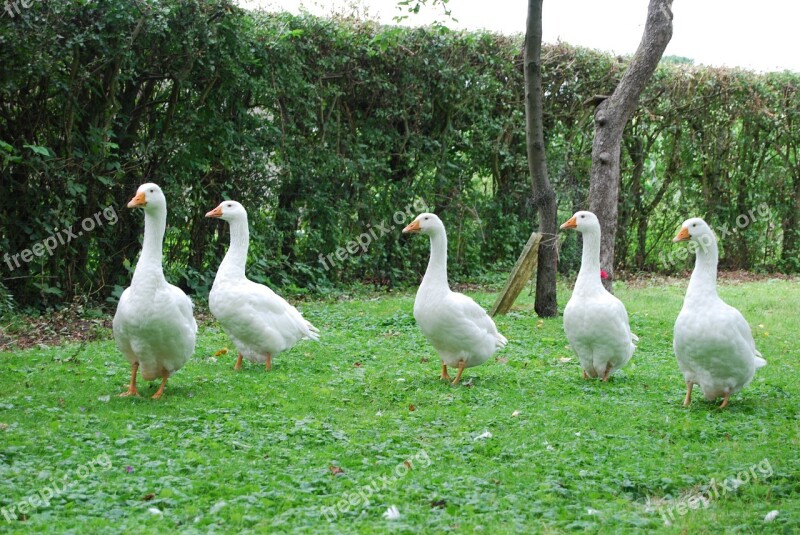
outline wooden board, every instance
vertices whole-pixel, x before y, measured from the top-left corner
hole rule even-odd
[[[538,249],[542,236],[539,232],[534,232],[529,239],[513,268],[505,285],[495,302],[491,310],[491,316],[507,313],[525,286],[531,278],[538,264]]]

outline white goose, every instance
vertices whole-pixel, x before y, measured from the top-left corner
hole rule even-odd
[[[194,352],[197,328],[192,312],[192,303],[183,291],[167,282],[163,274],[162,263],[162,245],[166,224],[167,207],[165,197],[157,184],[149,183],[140,186],[135,196],[128,204],[128,208],[143,208],[145,215],[145,227],[142,251],[134,272],[130,286],[122,293],[113,321],[113,332],[118,347],[132,365],[129,389],[119,396],[138,395],[136,384],[136,374],[139,369],[144,380],[151,380],[159,377],[163,380],[153,399],[160,398],[171,374],[181,368]]]
[[[601,227],[598,219],[592,212],[578,211],[560,227],[564,229],[575,229],[583,235],[583,248],[581,266],[572,295],[564,310],[563,319],[565,333],[570,345],[580,360],[584,378],[601,377],[604,382],[629,361],[635,349],[635,342],[639,339],[631,332],[626,308],[621,301],[605,289],[601,281],[600,255],[601,237]]]
[[[235,201],[224,201],[208,213],[205,217],[220,218],[230,223],[230,246],[217,272],[209,297],[209,308],[233,342],[239,353],[234,370],[241,369],[243,356],[252,362],[265,363],[265,369],[270,370],[273,356],[291,348],[300,339],[319,340],[318,329],[302,317],[299,311],[267,287],[246,279],[245,271],[249,240],[247,212],[241,204]]]
[[[728,404],[729,397],[749,384],[758,368],[765,366],[766,362],[756,348],[750,327],[739,311],[725,303],[718,295],[716,289],[718,250],[716,237],[705,221],[699,218],[686,219],[673,242],[690,241],[695,244],[696,260],[683,305],[674,327],[674,351],[685,380],[687,389],[684,406],[690,405],[693,385],[699,384],[707,401],[712,401],[723,396],[722,409]]]
[[[459,369],[452,385],[457,385],[464,369],[482,364],[507,343],[507,339],[499,333],[494,322],[479,304],[467,296],[450,290],[447,277],[447,239],[444,225],[436,215],[431,213],[422,213],[411,223],[403,229],[403,233],[421,233],[430,236],[431,253],[427,269],[417,293],[414,306],[414,317],[427,340],[434,346],[442,361],[441,379],[450,381],[446,366],[454,366]]]

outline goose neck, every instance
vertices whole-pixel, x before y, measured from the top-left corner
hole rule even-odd
[[[447,275],[447,239],[445,231],[441,230],[430,235],[430,256],[426,272],[423,278],[422,286],[449,290]]]
[[[164,280],[162,264],[163,254],[163,241],[166,224],[166,209],[160,209],[153,211],[145,211],[144,236],[142,250],[134,272],[131,285],[141,285],[148,281],[160,281]]]
[[[577,277],[574,291],[580,293],[590,293],[603,289],[600,271],[600,253],[601,241],[599,232],[586,231],[582,233],[583,242],[582,257],[580,270]]]
[[[217,276],[225,278],[244,278],[247,256],[249,245],[249,232],[247,219],[237,219],[229,222],[230,238],[230,244],[227,252],[220,266]]]
[[[708,238],[696,243],[695,250],[696,257],[695,262],[695,267],[692,273],[687,291],[687,299],[700,298],[704,298],[710,295],[717,296],[716,284],[717,280],[718,250],[716,239],[712,236],[708,236]]]

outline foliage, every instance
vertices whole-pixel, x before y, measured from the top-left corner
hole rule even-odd
[[[227,0],[169,0],[162,2],[53,2],[35,2],[16,16],[0,19],[0,242],[2,281],[17,306],[43,308],[83,295],[110,302],[129,281],[141,238],[142,215],[123,208],[139,184],[153,180],[163,187],[170,202],[164,261],[168,278],[203,300],[228,241],[225,226],[202,216],[226,197],[246,204],[251,214],[251,277],[275,285],[319,292],[358,281],[388,287],[415,281],[426,262],[427,243],[402,239],[398,231],[421,206],[436,210],[449,226],[452,277],[463,280],[512,265],[536,223],[525,154],[521,38],[432,28],[405,29],[342,17],[332,19],[243,11]],[[715,227],[735,227],[737,219],[765,202],[771,212],[723,239],[724,262],[734,268],[799,270],[800,251],[800,181],[797,74],[761,74],[667,63],[659,69],[625,135],[617,264],[626,269],[675,271],[686,266],[665,257],[669,236],[684,217],[703,214]],[[563,218],[585,206],[592,136],[590,96],[609,93],[624,69],[624,59],[561,44],[544,48],[545,129],[549,170]],[[50,250],[33,247],[80,225],[112,206],[119,221],[96,219],[92,229]],[[564,244],[561,270],[576,268],[575,237]],[[345,248],[371,229],[377,233],[366,248]],[[28,248],[28,261],[12,264]]]

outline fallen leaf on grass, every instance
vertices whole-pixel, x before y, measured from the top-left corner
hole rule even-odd
[[[329,465],[329,469],[334,476],[345,473],[343,469],[339,467],[334,465]]]
[[[412,412],[416,410],[416,406],[412,404],[411,403],[408,407],[408,409],[411,413]]]
[[[223,348],[214,353],[215,358],[216,357],[227,354],[228,353],[228,349],[227,348]]]
[[[439,500],[435,500],[430,502],[431,509],[432,508],[442,508],[446,507],[446,501],[445,499],[441,499]]]
[[[157,494],[153,493],[148,493],[141,498],[142,501],[149,501],[155,498]]]

